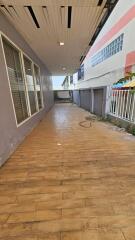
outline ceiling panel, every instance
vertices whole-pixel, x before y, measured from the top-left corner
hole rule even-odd
[[[1,9],[8,18],[13,24],[16,28],[23,36],[38,56],[45,64],[53,75],[73,74],[79,67],[81,56],[85,55],[89,48],[89,43],[100,21],[104,14],[104,6],[107,0],[103,0],[102,6],[97,6],[99,0],[32,0],[3,0],[2,3],[6,8],[1,7]],[[25,6],[31,6],[40,27],[41,28],[37,28],[28,8]],[[71,28],[67,28],[68,20],[68,6],[72,6]],[[65,46],[59,46],[59,41],[64,42]],[[63,67],[67,68],[63,71]]]

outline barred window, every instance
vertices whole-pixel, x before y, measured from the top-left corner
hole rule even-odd
[[[20,56],[20,52],[11,44],[3,37],[2,39],[4,48],[5,56],[8,72],[9,79],[12,95],[17,122],[18,124],[28,118],[27,100],[26,93],[26,88],[25,83],[22,72]]]

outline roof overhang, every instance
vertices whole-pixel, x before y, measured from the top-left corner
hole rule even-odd
[[[76,72],[99,33],[111,12],[118,0],[48,0],[2,0],[0,8],[1,10],[6,16],[14,26],[22,35],[27,42],[46,66],[53,75],[65,75],[72,74]],[[59,46],[61,41],[64,45]]]

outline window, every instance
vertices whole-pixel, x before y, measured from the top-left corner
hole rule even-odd
[[[73,84],[73,75],[71,75],[70,78],[70,84]]]
[[[124,34],[121,34],[119,37],[114,40],[108,45],[103,49],[97,53],[97,54],[92,57],[91,61],[92,67],[93,67],[107,59],[119,52],[122,51],[123,43]]]
[[[32,64],[31,60],[30,60],[25,56],[23,57],[24,61],[24,65],[26,77],[27,86],[29,99],[30,107],[31,115],[32,115],[36,112],[37,112],[36,98],[36,94],[34,80],[33,75]]]
[[[17,122],[18,124],[28,118],[28,114],[26,92],[25,84],[22,73],[20,56],[20,52],[14,47],[4,38],[3,39],[3,43],[6,61],[8,72],[9,79],[14,105],[16,116]]]
[[[2,36],[2,39],[5,57],[7,67],[10,86],[16,117],[16,120],[18,125],[24,121],[24,120],[29,119],[32,115],[40,110],[43,106],[42,95],[42,91],[40,79],[40,68],[35,64],[29,58],[24,55],[22,55],[22,51],[19,49],[12,43],[4,36]]]
[[[84,64],[82,64],[79,69],[78,72],[78,80],[83,80],[84,78]]]
[[[34,68],[35,82],[35,86],[37,95],[38,107],[40,110],[42,107],[42,100],[41,89],[40,76],[39,67],[37,67],[34,63]]]

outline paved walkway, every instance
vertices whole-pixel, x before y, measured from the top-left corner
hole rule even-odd
[[[83,120],[89,113],[74,106],[61,104],[63,105],[56,105],[53,109],[47,116],[33,131],[18,148],[5,165],[0,170],[0,239],[5,240],[13,239],[22,240],[135,240],[135,141],[126,139],[126,133],[118,133],[109,128],[105,123],[97,122],[92,124],[92,128],[82,128],[78,123]]]

